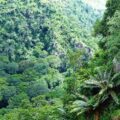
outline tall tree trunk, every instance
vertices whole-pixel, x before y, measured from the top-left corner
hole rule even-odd
[[[94,116],[94,120],[100,120],[100,114],[98,110],[96,110]]]
[[[86,114],[86,120],[90,120],[90,115],[88,111]]]

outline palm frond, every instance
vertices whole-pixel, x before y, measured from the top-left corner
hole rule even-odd
[[[77,100],[73,102],[73,106],[76,106],[85,107],[89,106],[87,102],[81,100]]]
[[[111,81],[115,80],[119,75],[120,77],[120,72],[116,73],[111,79]]]
[[[84,113],[90,109],[84,109],[82,110],[81,111],[77,113],[77,117],[78,116]]]
[[[118,103],[119,105],[119,100],[115,92],[113,91],[111,91],[110,94],[113,99],[117,105]]]
[[[92,109],[92,108],[88,101],[86,102],[87,101],[77,100],[76,101],[72,103],[74,104],[70,107],[73,109],[69,112],[74,113],[78,114],[76,115],[78,116],[83,113],[88,111],[88,110]]]
[[[83,108],[77,107],[78,108],[73,108],[70,112],[70,113],[79,112],[80,111],[81,112]]]
[[[100,82],[95,80],[89,80],[85,81],[85,84],[90,85],[92,85],[100,87]]]
[[[107,88],[103,88],[105,89],[101,89],[98,95],[102,95],[106,92]]]
[[[80,99],[84,100],[85,101],[89,100],[88,99],[86,96],[78,93],[74,94]]]

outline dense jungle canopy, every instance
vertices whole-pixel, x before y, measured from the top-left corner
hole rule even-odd
[[[120,120],[120,0],[47,0],[0,0],[0,120]]]

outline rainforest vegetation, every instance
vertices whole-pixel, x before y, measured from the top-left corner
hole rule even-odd
[[[120,120],[120,0],[106,0],[106,9],[98,9],[94,8],[84,0],[0,0],[0,120]]]

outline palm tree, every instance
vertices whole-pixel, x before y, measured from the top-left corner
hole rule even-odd
[[[104,102],[107,98],[111,96],[111,98],[117,103],[115,104],[119,104],[119,101],[117,97],[116,90],[117,87],[120,87],[120,80],[117,78],[120,76],[120,72],[115,74],[112,76],[111,72],[107,73],[109,72],[100,72],[96,75],[98,76],[92,77],[93,78],[87,81],[85,81],[86,87],[89,87],[94,89],[95,88],[99,88],[100,90],[97,95],[99,99],[100,102]]]
[[[116,104],[119,104],[119,100],[117,96],[117,93],[116,88],[119,88],[120,86],[120,82],[118,78],[120,75],[120,73],[117,73],[112,76],[111,72],[108,73],[107,71],[103,72],[98,72],[97,76],[91,78],[90,80],[86,81],[85,80],[86,87],[90,87],[91,89],[98,88],[99,90],[99,92],[93,97],[97,99],[96,101],[96,105],[95,103],[94,107],[98,107],[99,109],[100,105],[101,105],[109,99],[112,98]],[[99,113],[100,112],[96,111],[95,118],[95,120],[99,120]]]
[[[86,119],[89,120],[90,119],[89,116],[91,113],[95,113],[95,120],[99,120],[99,118],[100,117],[96,116],[98,104],[97,102],[99,101],[95,98],[98,98],[93,96],[91,99],[88,99],[85,95],[84,97],[82,96],[81,100],[75,100],[72,105],[71,107],[72,109],[71,108],[71,113],[76,113],[77,115],[78,116],[84,113],[86,113]]]
[[[85,84],[82,86],[86,88],[87,87],[94,90],[96,88],[100,89],[99,90],[98,93],[91,97],[91,99],[83,99],[74,101],[72,105],[72,109],[71,112],[75,112],[78,116],[79,115],[83,113],[90,112],[94,112],[94,118],[95,120],[99,120],[100,118],[99,108],[101,107],[104,102],[105,102],[110,98],[111,98],[116,102],[114,103],[119,104],[119,100],[118,100],[116,88],[119,88],[120,86],[120,82],[118,78],[120,75],[120,73],[117,73],[112,76],[111,72],[108,73],[107,71],[105,72],[100,72],[97,74],[98,75],[93,77],[89,80],[85,81]],[[84,98],[86,98],[85,96]]]
[[[77,100],[73,102],[71,113],[75,112],[77,115],[78,116],[83,113],[90,111],[92,106],[87,102],[87,101]]]

